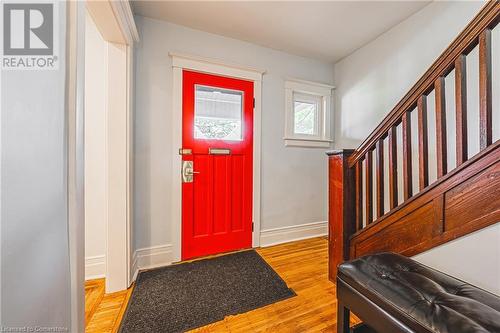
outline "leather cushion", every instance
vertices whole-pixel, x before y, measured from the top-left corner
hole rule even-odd
[[[393,253],[380,253],[363,257],[340,265],[338,269],[338,277],[355,289],[366,296],[382,308],[404,322],[421,327],[430,332],[500,332],[500,297],[492,294],[467,283],[421,264],[406,257]]]

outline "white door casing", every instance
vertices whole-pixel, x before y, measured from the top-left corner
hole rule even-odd
[[[252,81],[254,85],[255,106],[254,111],[253,182],[253,201],[252,218],[253,222],[252,247],[260,247],[260,208],[261,186],[261,120],[262,76],[266,71],[235,64],[231,64],[212,59],[175,53],[168,53],[172,60],[173,76],[173,110],[172,143],[173,159],[172,178],[173,182],[172,195],[172,211],[171,215],[172,225],[172,258],[173,262],[181,261],[182,217],[181,211],[182,207],[181,156],[176,153],[182,146],[182,73],[184,69],[211,74]]]

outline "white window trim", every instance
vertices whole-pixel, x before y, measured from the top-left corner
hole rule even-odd
[[[332,91],[335,87],[330,85],[297,79],[286,79],[285,82],[285,134],[284,136],[285,146],[321,148],[319,147],[330,147],[332,141],[332,128],[331,124],[332,116]],[[306,94],[316,96],[322,100],[322,105],[319,116],[319,133],[316,135],[302,135],[294,133],[294,93]]]

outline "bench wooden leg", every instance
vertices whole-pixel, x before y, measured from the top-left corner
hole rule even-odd
[[[350,312],[348,308],[344,307],[342,303],[338,301],[337,316],[337,333],[349,333],[350,328],[349,326],[349,322]]]

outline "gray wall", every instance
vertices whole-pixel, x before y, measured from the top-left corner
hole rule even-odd
[[[59,29],[59,71],[1,71],[1,104],[1,310],[1,326],[25,326],[70,327],[70,279],[68,233],[67,187],[67,149],[65,105],[65,45],[66,25],[65,4],[61,2],[58,25]]]
[[[295,56],[244,42],[187,28],[161,21],[137,16],[136,21],[141,39],[136,47],[135,70],[135,207],[135,247],[139,248],[169,244],[171,240],[171,181],[172,155],[178,153],[171,148],[172,110],[172,73],[171,60],[168,55],[170,51],[218,59],[266,70],[263,80],[262,135],[262,205],[261,229],[269,229],[327,220],[327,177],[325,149],[297,148],[285,148],[283,139],[284,133],[285,97],[284,80],[286,76],[327,83],[331,83],[333,78],[333,65]]]
[[[423,74],[477,13],[484,4],[483,2],[434,2],[347,57],[335,64],[336,99],[335,126],[335,145],[340,148],[355,148],[365,139],[384,117]],[[500,223],[480,231],[426,252],[416,257],[422,262],[473,283],[500,295]],[[479,152],[478,93],[478,53],[476,48],[467,58],[467,68],[469,157]],[[500,138],[500,29],[498,25],[492,34],[493,48],[493,104],[495,112],[493,118],[493,136],[495,141]],[[455,166],[455,137],[454,72],[446,77],[446,95],[448,146],[448,164],[451,171]],[[436,171],[435,126],[434,93],[428,96],[429,144],[429,179],[431,183],[437,179]],[[414,194],[418,192],[418,176],[417,113],[412,112]],[[399,144],[398,179],[400,188],[402,188],[402,148]],[[398,126],[398,142],[401,143],[401,126]],[[388,191],[386,190],[385,207],[388,207]],[[399,191],[401,201],[403,191]],[[385,168],[386,176],[389,168]]]

